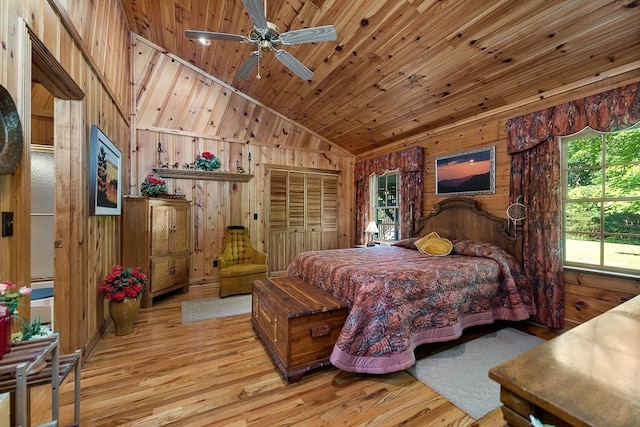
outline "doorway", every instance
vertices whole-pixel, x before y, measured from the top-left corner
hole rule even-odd
[[[50,291],[43,293],[45,309],[51,318],[51,328],[60,333],[61,351],[68,352],[80,347],[81,339],[77,330],[78,320],[83,312],[75,307],[83,302],[70,297],[70,290],[77,281],[72,275],[75,270],[68,267],[73,259],[66,250],[72,247],[71,241],[80,241],[81,230],[69,230],[67,216],[69,209],[69,189],[73,187],[73,172],[70,166],[70,157],[74,152],[71,147],[82,139],[84,108],[84,93],[45,46],[30,29],[26,27],[31,48],[31,89],[30,134],[34,150],[29,150],[29,156],[44,163],[43,183],[30,183],[32,217],[30,250],[31,264],[31,278],[37,280]],[[28,161],[30,167],[40,168],[32,161]],[[32,291],[32,301],[38,302]],[[47,229],[38,236],[40,228]]]

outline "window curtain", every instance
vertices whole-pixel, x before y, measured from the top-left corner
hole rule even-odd
[[[422,215],[422,200],[424,157],[424,147],[415,147],[382,156],[357,162],[354,167],[354,173],[356,189],[356,244],[364,244],[364,231],[369,221],[370,202],[369,189],[369,177],[373,174],[381,175],[386,171],[399,170],[401,183],[400,188],[400,196],[401,223],[400,237],[405,238],[411,236],[412,232],[411,228]]]
[[[629,127],[640,120],[640,82],[512,119],[507,122],[508,152],[511,156],[511,166],[510,201],[514,203],[519,195],[523,195],[527,215],[523,223],[523,258],[525,262],[525,273],[534,285],[537,310],[536,320],[552,328],[562,328],[564,324],[564,306],[562,272],[562,250],[561,167],[560,148],[557,137],[574,134],[588,126],[599,131],[615,131]]]

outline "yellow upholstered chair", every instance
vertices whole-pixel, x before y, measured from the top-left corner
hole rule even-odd
[[[218,256],[220,283],[220,297],[237,294],[246,294],[252,292],[252,284],[254,280],[261,279],[266,279],[268,275],[267,254],[259,251],[253,247],[249,238],[249,230],[243,226],[228,226],[225,232],[225,246],[223,252]]]

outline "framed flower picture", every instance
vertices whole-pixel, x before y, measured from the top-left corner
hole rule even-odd
[[[90,190],[89,205],[90,215],[120,215],[122,206],[122,156],[120,151],[96,125],[91,126],[89,170]]]
[[[436,175],[436,196],[454,196],[488,194],[495,194],[495,146],[485,148],[478,149],[447,156],[443,156],[436,159],[435,167]]]

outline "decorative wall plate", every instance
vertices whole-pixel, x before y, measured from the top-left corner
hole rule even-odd
[[[20,119],[15,105],[11,96],[4,86],[0,85],[0,175],[10,174],[14,172],[18,166],[21,160],[23,145],[23,134]]]

